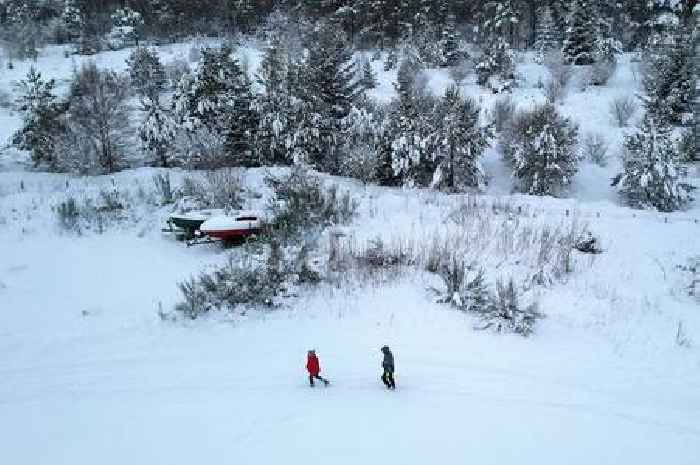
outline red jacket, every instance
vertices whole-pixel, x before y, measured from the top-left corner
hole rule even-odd
[[[320,372],[320,366],[319,361],[316,355],[314,354],[309,354],[307,360],[307,362],[306,367],[310,375],[317,376]]]

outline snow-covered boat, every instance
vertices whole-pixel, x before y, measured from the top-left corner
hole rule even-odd
[[[196,233],[195,243],[201,243],[201,239],[207,238],[211,240],[218,240],[228,242],[237,241],[261,232],[264,224],[264,214],[254,211],[239,211],[234,214],[212,216],[202,223]]]
[[[167,223],[168,227],[162,230],[165,232],[175,233],[176,235],[188,240],[193,238],[195,236],[195,232],[200,228],[202,224],[212,217],[219,216],[224,214],[224,210],[218,209],[210,209],[208,210],[201,210],[191,211],[186,213],[172,214],[168,217]]]

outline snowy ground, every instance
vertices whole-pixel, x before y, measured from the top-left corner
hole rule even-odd
[[[485,201],[510,203],[550,223],[565,223],[574,213],[600,236],[606,252],[596,258],[580,257],[567,281],[541,289],[540,304],[547,317],[531,339],[473,331],[471,318],[434,303],[426,287],[434,283],[420,273],[393,282],[356,289],[321,289],[293,301],[290,308],[274,313],[185,324],[161,322],[157,308],[169,309],[178,299],[177,282],[227,257],[216,245],[190,249],[159,234],[162,209],[140,205],[129,222],[102,234],[68,235],[58,230],[52,208],[68,194],[88,196],[114,184],[133,193],[150,190],[152,170],[131,170],[111,177],[75,178],[22,171],[17,154],[0,155],[0,430],[3,464],[211,463],[223,460],[243,464],[377,463],[422,464],[426,462],[496,464],[517,462],[525,464],[698,464],[700,458],[700,310],[685,290],[691,277],[678,267],[700,253],[697,207],[670,215],[634,211],[619,205],[606,177],[615,169],[584,165],[569,200],[542,199],[510,194],[504,168],[493,149],[485,162],[494,179]],[[359,238],[409,236],[418,238],[444,227],[444,217],[460,200],[459,196],[358,186],[354,181],[328,179],[350,189],[362,200],[360,215],[348,230]],[[632,85],[629,66],[621,66],[609,89],[570,93],[561,108],[587,129],[603,131],[612,143],[619,143],[623,131],[609,128],[606,101]],[[324,373],[334,382],[330,388],[307,388],[303,368],[306,349],[317,348]],[[396,355],[398,391],[386,393],[379,382],[380,346],[390,344]],[[64,76],[72,65],[57,51],[41,56],[38,68]],[[19,123],[16,116],[0,109],[0,125],[3,139]],[[542,91],[524,83],[514,94],[519,103],[538,98]],[[680,321],[693,345],[687,348],[676,345],[676,330]],[[430,85],[437,91],[447,78],[435,70]],[[116,57],[97,57],[118,67]],[[0,76],[0,86],[8,86],[7,76]]]

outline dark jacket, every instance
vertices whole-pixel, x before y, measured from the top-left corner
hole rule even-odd
[[[384,346],[382,349],[384,356],[382,364],[383,369],[390,372],[394,372],[395,368],[393,355],[388,347]]]

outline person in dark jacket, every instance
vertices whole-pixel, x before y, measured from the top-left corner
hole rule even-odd
[[[394,375],[395,368],[393,355],[388,346],[383,346],[381,350],[383,354],[383,360],[382,364],[383,372],[381,378],[383,382],[387,388],[392,390],[396,388],[395,384]]]
[[[309,378],[310,386],[314,388],[314,379],[322,380],[325,386],[329,386],[329,380],[325,379],[320,376],[320,363],[318,358],[314,350],[309,350],[307,356],[307,360],[306,367],[309,374]]]

